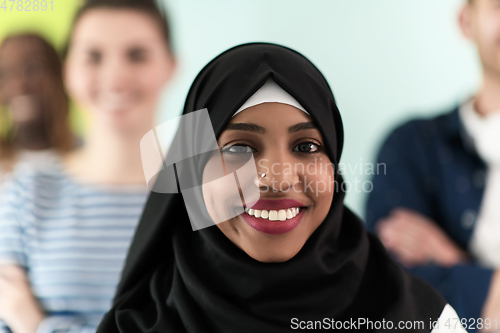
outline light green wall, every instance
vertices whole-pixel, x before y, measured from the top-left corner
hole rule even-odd
[[[53,12],[49,3],[46,11],[41,11],[41,7],[38,11],[17,11],[17,0],[10,12],[12,2],[7,0],[5,4],[8,10],[0,9],[0,41],[9,35],[18,33],[29,32],[37,33],[49,41],[60,52],[65,45],[69,29],[75,12],[82,1],[77,0],[53,0]],[[77,133],[82,133],[85,121],[84,113],[75,106],[71,105],[70,116],[72,126]],[[19,1],[25,8],[29,4],[27,0]],[[3,6],[4,0],[0,0],[0,6]],[[31,7],[28,9],[32,9],[33,1],[31,1]]]
[[[0,39],[3,39],[6,35],[19,32],[27,32],[25,31],[35,32],[43,36],[53,44],[57,48],[60,50],[66,39],[69,27],[74,13],[80,2],[76,0],[53,0],[53,11],[50,10],[49,5],[46,11],[17,11],[16,4],[11,12],[10,9],[12,2],[6,0],[7,12],[0,8]],[[28,1],[23,0],[24,5],[28,5]],[[0,0],[1,6],[5,0]]]

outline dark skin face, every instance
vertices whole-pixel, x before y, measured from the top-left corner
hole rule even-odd
[[[249,108],[234,116],[217,141],[224,160],[224,173],[230,172],[240,167],[241,155],[253,154],[258,174],[267,173],[265,178],[239,179],[240,185],[257,187],[260,194],[259,200],[294,200],[301,203],[302,219],[294,229],[280,234],[270,234],[257,230],[249,225],[241,214],[217,225],[227,238],[254,259],[263,262],[284,262],[294,257],[304,245],[307,240],[323,221],[329,211],[333,197],[334,188],[327,187],[334,178],[333,166],[326,152],[323,137],[310,116],[292,106],[279,103],[265,103]],[[229,198],[227,189],[204,189],[204,197],[207,208],[213,219],[222,203],[228,203],[226,207],[237,205],[239,198]],[[210,178],[220,160],[220,156],[213,156],[206,165],[204,173],[204,183]],[[262,220],[262,223],[273,223],[268,220]],[[280,206],[273,209],[279,210]]]
[[[19,37],[7,40],[0,49],[0,103],[7,106],[11,113],[12,119],[17,130],[16,140],[18,145],[30,149],[46,148],[48,145],[46,136],[44,132],[43,122],[44,110],[42,99],[44,91],[44,85],[50,83],[51,78],[47,72],[46,67],[46,61],[42,55],[43,53],[42,46],[32,39]]]
[[[21,96],[40,96],[42,93],[42,85],[46,75],[44,68],[45,61],[41,55],[42,51],[40,45],[28,39],[22,38],[16,38],[7,41],[0,49],[0,94],[3,103],[8,105],[12,103],[15,98]]]

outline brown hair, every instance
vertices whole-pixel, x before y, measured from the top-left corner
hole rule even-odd
[[[160,29],[167,47],[170,52],[172,52],[170,29],[167,16],[166,11],[159,8],[158,3],[154,0],[86,0],[84,4],[77,12],[73,22],[68,41],[63,50],[63,56],[66,57],[68,53],[74,29],[79,19],[87,12],[93,9],[101,8],[118,9],[126,9],[139,11],[148,14],[158,25]]]
[[[44,91],[42,98],[44,110],[44,117],[43,122],[48,138],[49,147],[61,152],[69,152],[75,145],[75,138],[71,130],[69,119],[69,100],[64,87],[62,73],[61,62],[59,56],[53,47],[44,39],[37,35],[28,33],[8,36],[0,45],[0,48],[10,41],[18,39],[23,39],[39,45],[42,59],[44,59],[44,73],[49,79],[43,87]],[[0,138],[0,159],[4,160],[14,157],[16,150],[14,146],[15,134],[15,129],[11,126],[4,130],[3,134]],[[2,118],[7,120],[6,108],[2,108]]]

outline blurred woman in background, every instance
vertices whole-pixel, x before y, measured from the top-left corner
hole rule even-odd
[[[37,170],[26,166],[16,170],[14,178],[5,189],[5,198],[0,207],[0,266],[0,308],[0,316],[13,332],[79,332],[94,331],[102,316],[110,307],[126,254],[148,194],[141,162],[139,143],[143,135],[154,127],[155,111],[164,86],[170,81],[175,65],[171,47],[167,21],[153,0],[88,0],[77,14],[68,45],[64,74],[68,91],[78,104],[90,112],[91,118],[83,147],[58,160],[50,169]]]
[[[27,161],[37,165],[44,164],[51,158],[54,153],[65,153],[74,147],[74,139],[70,129],[68,118],[68,99],[63,84],[60,60],[54,48],[41,37],[31,34],[20,34],[7,37],[0,46],[0,109],[1,113],[0,160],[0,177],[4,178],[14,167],[18,161]]]

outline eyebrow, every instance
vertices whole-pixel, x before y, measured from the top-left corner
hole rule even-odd
[[[258,125],[251,123],[230,123],[226,125],[226,130],[230,130],[247,131],[261,134],[265,133],[265,128],[262,127]]]
[[[226,130],[230,130],[247,131],[255,133],[263,134],[266,132],[265,128],[255,124],[251,123],[230,123],[226,125]],[[303,122],[292,126],[288,128],[288,133],[294,133],[302,130],[313,129],[317,129],[317,126],[312,122]]]
[[[302,130],[315,129],[317,129],[317,126],[313,123],[315,122],[301,122],[303,123],[299,123],[288,128],[288,132],[290,133],[294,133]]]

